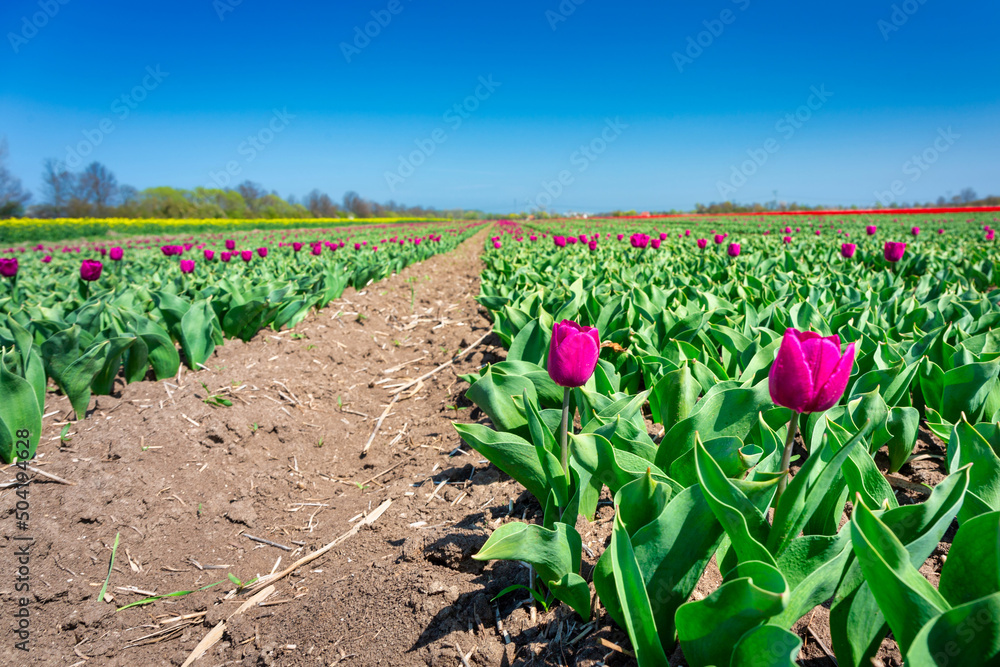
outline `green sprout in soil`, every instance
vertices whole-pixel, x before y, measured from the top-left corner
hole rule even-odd
[[[206,383],[202,382],[201,385],[209,396],[202,401],[210,406],[221,407],[232,407],[232,402],[224,397],[220,394],[210,392]]]

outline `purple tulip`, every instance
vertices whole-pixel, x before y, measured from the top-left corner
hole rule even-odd
[[[841,253],[844,258],[852,258],[856,251],[856,244],[848,243],[843,243],[841,249]]]
[[[884,257],[886,261],[895,263],[901,260],[905,252],[906,247],[906,243],[902,242],[898,242],[886,241],[884,247]]]
[[[651,240],[649,236],[645,234],[641,233],[635,233],[630,238],[631,247],[643,249],[649,246]]]
[[[182,273],[187,274],[193,273],[195,268],[195,264],[194,260],[180,260],[180,269]]]
[[[529,240],[533,242],[537,241],[538,239],[539,238],[535,235],[533,234],[529,236]]]
[[[877,227],[874,225],[868,225],[866,228],[867,235],[871,236],[875,235],[877,231]]]
[[[718,245],[723,243],[725,239],[725,235],[723,234],[715,234],[714,238],[714,242]]]
[[[991,229],[989,230],[988,230],[985,237],[987,241],[993,241],[995,238],[995,231]]]
[[[617,239],[618,241],[622,241],[624,238],[624,234],[619,233],[618,235],[617,233]]]
[[[774,362],[769,373],[769,390],[772,401],[778,405],[789,408],[798,413],[824,412],[837,404],[845,390],[852,370],[855,356],[855,343],[849,344],[845,352],[841,353],[840,338],[836,335],[822,337],[817,333],[809,331],[802,332],[790,327],[785,333]]]
[[[741,245],[738,243],[732,242],[734,243],[730,243],[727,249],[728,255],[733,258],[738,257],[741,251]]]
[[[659,239],[653,239],[651,242],[651,247],[654,249],[658,249],[661,247],[662,241]]]
[[[230,239],[225,241],[225,246],[228,251],[234,251],[236,247],[235,242],[234,240]]]
[[[915,226],[911,228],[911,233],[914,237],[918,236],[921,230],[918,226]]]
[[[691,235],[691,231],[690,229],[686,229],[684,233],[685,238],[686,237],[690,237]]]
[[[112,247],[109,252],[109,258],[113,261],[121,261],[123,258],[123,249],[120,247]]]
[[[257,249],[257,254],[262,258],[266,258],[268,254],[268,248],[264,247],[261,247]]]
[[[205,249],[204,252],[204,256],[206,261],[211,261],[214,259],[215,253],[214,251],[209,249]]]
[[[579,387],[584,385],[594,373],[600,352],[600,338],[596,328],[582,326],[570,320],[565,320],[554,324],[551,340],[547,367],[550,376],[557,385],[564,387]]]
[[[220,258],[223,263],[229,263],[231,259],[232,255],[229,251],[224,251],[220,254]]]
[[[322,246],[318,244],[317,245],[313,245],[311,249],[311,254],[315,256],[319,256],[321,254],[322,250]]]
[[[0,276],[7,278],[13,278],[17,276],[19,265],[17,258],[5,258],[0,260]]]
[[[790,236],[784,236],[782,240],[784,244],[790,244],[792,241],[792,237]]]
[[[103,269],[103,265],[100,261],[92,260],[83,260],[80,271],[80,276],[84,281],[91,282],[98,280],[100,277]]]
[[[253,255],[252,251],[248,250],[243,250],[240,254],[241,258],[244,262],[248,263],[252,260]]]
[[[499,249],[502,247],[502,243],[499,241],[494,241],[493,246],[495,249]]]
[[[567,244],[567,239],[563,236],[554,236],[553,239],[554,243],[557,247],[564,248]]]
[[[52,259],[52,255],[45,255],[42,259],[41,261],[46,264],[51,263]]]
[[[293,251],[296,253],[300,252],[304,245],[300,242],[294,242],[292,243]]]
[[[704,250],[707,246],[708,243],[707,239],[697,239],[697,245],[700,249]]]

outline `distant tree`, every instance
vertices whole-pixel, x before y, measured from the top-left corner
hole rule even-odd
[[[260,184],[255,183],[249,180],[247,180],[237,186],[236,190],[242,197],[245,202],[248,209],[253,212],[257,212],[261,204],[262,199],[268,194]]]
[[[106,213],[108,209],[117,202],[119,191],[117,180],[113,173],[102,164],[96,161],[89,164],[78,177],[78,198],[92,206],[96,214],[100,215]]]
[[[0,142],[0,218],[18,217],[24,215],[25,205],[31,198],[31,194],[23,189],[20,179],[13,175],[5,165],[8,149],[6,138],[2,138]]]
[[[966,187],[960,191],[959,196],[961,199],[962,203],[969,204],[977,199],[977,195],[974,189],[970,187]]]
[[[331,197],[317,189],[314,189],[306,196],[304,204],[313,216],[319,218],[328,218],[337,216],[339,208],[333,201]]]
[[[77,196],[78,183],[76,175],[68,170],[62,162],[52,158],[47,158],[43,163],[43,171],[42,175],[44,203],[54,216],[63,215],[70,202]]]
[[[344,194],[343,203],[344,209],[352,213],[357,217],[362,218],[372,217],[372,203],[364,199],[354,191],[350,191]]]

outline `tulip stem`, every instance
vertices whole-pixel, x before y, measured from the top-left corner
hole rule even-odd
[[[568,435],[571,389],[568,387],[564,387],[564,393],[560,434],[561,459],[561,463],[564,474],[569,478],[568,463]]]
[[[778,485],[774,503],[777,507],[777,503],[785,489],[790,475],[789,469],[791,456],[798,424],[799,414],[797,411],[792,411],[792,416],[788,424],[788,430],[785,441],[783,453],[781,461],[780,471],[785,473],[780,479]]]

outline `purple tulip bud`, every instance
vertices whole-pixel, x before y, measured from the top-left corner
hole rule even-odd
[[[874,225],[868,225],[866,228],[867,235],[871,236],[875,235],[877,231],[877,227]]]
[[[792,237],[790,236],[784,236],[782,240],[784,244],[790,244],[792,241]]]
[[[234,240],[230,239],[225,241],[225,246],[228,251],[234,251],[236,247],[235,242]]]
[[[300,252],[304,245],[300,242],[294,242],[292,243],[293,251],[296,253]]]
[[[248,263],[252,260],[253,255],[252,251],[248,250],[243,250],[240,254],[241,258],[244,262]]]
[[[120,247],[114,247],[110,249],[109,256],[112,261],[121,261],[123,258],[123,249]]]
[[[567,244],[567,239],[563,236],[554,236],[553,239],[554,243],[557,247],[564,248]]]
[[[257,254],[262,258],[266,258],[268,254],[268,248],[264,247],[261,247],[257,249]]]
[[[714,238],[714,242],[718,245],[723,243],[725,239],[725,235],[723,234],[715,234]]]
[[[92,260],[83,260],[80,271],[80,277],[85,281],[92,282],[98,280],[100,277],[103,269],[103,265],[100,261]]]
[[[856,244],[848,243],[843,243],[841,249],[841,253],[844,258],[852,258],[856,251]]]
[[[911,233],[914,237],[918,236],[921,230],[918,226],[915,226],[911,228]]]
[[[690,237],[691,235],[691,231],[690,229],[686,229],[684,233],[685,238],[686,237]]]
[[[182,273],[187,274],[193,273],[195,268],[195,264],[194,260],[180,260],[180,269]]]
[[[14,258],[5,259],[0,259],[0,276],[7,278],[13,278],[17,275],[19,266],[18,259]]]
[[[214,251],[209,249],[205,249],[204,252],[204,256],[206,261],[211,261],[214,259],[215,253]]]
[[[988,230],[985,237],[987,241],[993,241],[995,238],[995,231],[991,229],[989,230]]]
[[[698,239],[697,241],[697,245],[700,249],[704,250],[707,247],[708,241],[707,239]]]
[[[622,241],[624,238],[624,234],[619,233],[618,235],[617,233],[617,239],[618,241]]]
[[[582,326],[570,320],[565,320],[554,324],[551,340],[547,367],[550,376],[557,385],[565,387],[579,387],[584,385],[594,373],[600,352],[600,338],[596,328]]]
[[[51,255],[47,255],[43,257],[41,261],[46,264],[51,263],[52,259]]]
[[[729,244],[727,251],[729,256],[734,258],[739,256],[741,249],[741,244],[733,242]]]
[[[884,258],[890,262],[895,263],[901,260],[905,252],[906,247],[906,243],[902,242],[898,242],[886,241],[884,247]]]
[[[229,263],[231,259],[232,255],[233,254],[227,251],[223,251],[220,255],[220,258],[223,263]]]
[[[502,247],[502,243],[499,241],[494,241],[493,246],[495,249],[499,249]]]
[[[842,355],[838,335],[822,337],[817,333],[809,331],[802,332],[790,327],[785,333],[769,375],[769,391],[773,403],[801,413],[823,412],[837,404],[846,389],[855,357],[855,343],[850,344]]]

